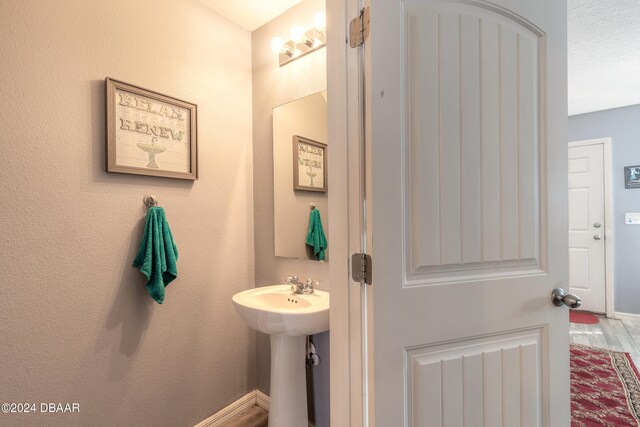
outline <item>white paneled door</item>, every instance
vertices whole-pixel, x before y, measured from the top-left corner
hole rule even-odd
[[[376,426],[569,426],[568,308],[551,304],[551,291],[567,284],[566,7],[565,0],[371,0],[371,34],[366,44],[369,178],[368,191],[373,278],[371,289],[371,326],[369,337],[371,391],[369,404],[371,420]]]
[[[605,274],[605,220],[604,197],[604,144],[594,144],[570,147],[568,164],[569,182],[569,282],[570,291],[580,297],[583,303],[580,309],[595,312],[604,313],[606,309]]]

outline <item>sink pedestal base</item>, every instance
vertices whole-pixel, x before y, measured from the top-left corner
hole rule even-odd
[[[308,426],[305,360],[306,344],[306,336],[270,335],[271,359],[271,368],[269,414],[268,427],[304,427]]]

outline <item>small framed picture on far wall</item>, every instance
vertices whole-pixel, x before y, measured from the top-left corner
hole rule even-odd
[[[624,167],[625,183],[625,189],[640,188],[640,165],[636,165],[634,166],[628,166]]]

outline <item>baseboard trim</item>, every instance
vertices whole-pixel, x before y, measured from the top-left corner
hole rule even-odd
[[[222,426],[233,417],[255,405],[257,405],[268,412],[270,399],[268,395],[256,389],[231,404],[213,415],[194,426],[195,427],[220,427]],[[309,427],[314,427],[313,423],[309,423]]]
[[[640,314],[636,314],[620,312],[615,312],[613,316],[617,319],[625,318],[638,319],[640,318]]]
[[[256,404],[263,409],[268,412],[269,410],[269,396],[259,390],[255,389],[256,395]]]
[[[242,412],[252,407],[257,404],[257,393],[262,393],[256,390],[253,390],[246,395],[199,423],[195,427],[218,427],[222,426],[232,418]],[[268,397],[266,397],[267,405],[268,410]]]

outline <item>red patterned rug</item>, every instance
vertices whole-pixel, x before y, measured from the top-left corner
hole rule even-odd
[[[594,427],[598,426],[615,427],[621,427],[640,426],[640,376],[628,353],[602,349],[580,345],[572,344],[570,350],[571,392],[571,409],[572,427]]]
[[[574,323],[583,324],[595,324],[599,323],[599,319],[597,316],[590,313],[572,310],[570,310],[569,313],[570,322]]]

